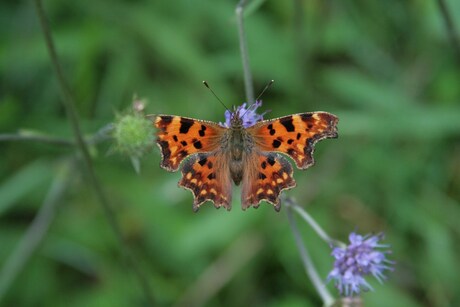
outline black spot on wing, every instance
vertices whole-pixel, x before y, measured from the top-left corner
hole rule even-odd
[[[280,120],[280,123],[286,128],[287,132],[291,132],[295,131],[295,128],[293,124],[293,119],[291,115]]]
[[[282,143],[278,140],[277,139],[273,140],[272,146],[275,148],[279,148],[281,144]]]
[[[180,123],[181,125],[179,131],[182,134],[187,134],[191,126],[193,126],[194,122],[193,120],[185,118],[181,118]]]
[[[197,149],[201,149],[202,147],[202,143],[199,141],[197,141],[193,143],[193,146]]]
[[[269,156],[268,156],[267,160],[266,160],[268,164],[270,164],[272,167],[275,163],[275,160],[273,156],[271,155]]]
[[[177,155],[179,158],[183,158],[187,156],[188,155],[188,151],[186,150],[182,150],[180,151],[179,151]]]
[[[198,163],[202,166],[206,164],[207,160],[207,159],[205,156],[204,158],[198,161]]]
[[[187,146],[187,142],[185,141],[181,141],[181,143],[183,146]]]
[[[309,121],[312,116],[312,114],[308,113],[303,113],[305,114],[301,114],[300,116],[303,121]]]
[[[176,143],[178,140],[177,136],[175,135],[174,134],[173,138]]]
[[[201,125],[201,129],[198,131],[200,132],[198,132],[201,137],[205,136],[206,125],[205,127],[205,125]]]
[[[216,177],[215,173],[211,173],[206,177],[210,180],[217,178]]]
[[[297,133],[296,139],[299,140],[301,136],[301,134],[299,133]]]
[[[269,134],[272,135],[273,135],[277,132],[275,131],[277,130],[273,129],[273,125],[271,124],[270,123],[267,127],[268,131],[269,129]]]
[[[266,161],[263,161],[261,164],[262,169],[265,169],[267,165],[266,166]]]
[[[172,121],[173,117],[171,116],[162,116],[160,117],[161,121],[160,124],[162,125],[166,125],[165,126],[170,124]]]
[[[294,140],[292,139],[290,139],[286,142],[290,145],[292,144]]]
[[[259,179],[263,180],[267,178],[265,174],[261,173],[259,173],[258,176]]]

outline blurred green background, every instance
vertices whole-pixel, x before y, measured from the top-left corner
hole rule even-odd
[[[263,98],[268,118],[300,112],[321,110],[334,113],[340,117],[338,140],[325,140],[316,145],[316,166],[306,171],[295,171],[298,188],[289,191],[332,236],[345,242],[350,231],[364,233],[385,231],[387,243],[392,245],[395,270],[384,285],[371,282],[376,291],[363,294],[366,306],[460,306],[460,239],[460,58],[455,56],[436,0],[402,1],[317,1],[254,1],[245,20],[250,60],[256,93],[272,78],[277,81]],[[67,80],[72,89],[84,134],[91,135],[130,108],[134,93],[148,101],[147,113],[173,114],[222,122],[224,109],[200,83],[205,79],[227,105],[239,105],[245,98],[235,15],[236,1],[187,0],[169,1],[68,1],[46,0],[44,4]],[[142,158],[140,175],[135,173],[128,157],[112,154],[110,141],[90,148],[95,168],[119,221],[131,251],[148,280],[158,306],[321,306],[321,301],[305,273],[283,208],[278,214],[268,205],[242,212],[239,202],[239,187],[235,192],[232,212],[228,212],[206,205],[196,214],[192,212],[192,194],[175,186],[180,173],[169,173],[159,168],[160,155],[156,146]],[[58,210],[41,244],[12,278],[0,304],[7,306],[146,306],[144,297],[131,269],[125,263],[120,249],[80,162],[66,174],[66,158],[76,155],[73,147],[35,142],[2,142],[0,149],[0,271],[4,279],[8,260],[48,196],[52,185],[63,193],[57,200]],[[60,94],[32,1],[1,1],[0,8],[0,133],[25,130],[73,140],[73,135],[60,100]],[[321,277],[325,279],[333,263],[329,247],[299,220],[299,226]],[[446,3],[459,32],[460,28],[460,1],[450,0]],[[333,284],[327,286],[336,294]]]

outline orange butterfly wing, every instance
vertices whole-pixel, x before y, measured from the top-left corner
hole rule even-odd
[[[202,153],[194,155],[185,161],[181,171],[182,173],[182,177],[178,184],[179,185],[191,191],[194,196],[193,210],[197,212],[203,202],[209,201],[213,202],[216,208],[224,207],[229,211],[231,208],[232,184],[228,167],[223,167],[223,158],[220,153],[212,152],[214,153]]]
[[[156,142],[160,148],[162,155],[161,167],[169,171],[177,171],[182,160],[188,156],[193,154],[205,152],[212,152],[219,148],[219,143],[222,135],[226,129],[214,123],[179,116],[159,115],[154,118],[154,125],[158,130]]]
[[[299,169],[305,169],[314,164],[314,160],[313,155],[315,143],[326,138],[338,138],[337,127],[338,119],[335,115],[325,112],[313,112],[309,113],[301,113],[270,120],[262,121],[247,129],[254,138],[258,150],[272,152],[270,151],[280,152],[289,155],[295,162]]]
[[[279,196],[282,191],[286,189],[290,189],[296,186],[296,183],[293,177],[293,169],[289,161],[280,154],[271,152],[267,153],[258,153],[254,152],[252,158],[256,163],[247,166],[242,185],[242,193],[241,197],[243,210],[251,206],[258,207],[261,201],[266,201],[274,205],[276,211],[280,211],[280,203]]]

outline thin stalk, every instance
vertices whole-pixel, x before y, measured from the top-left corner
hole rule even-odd
[[[29,141],[55,145],[74,147],[78,144],[73,140],[47,135],[39,132],[33,131],[21,131],[17,133],[8,133],[0,134],[0,142],[11,141],[15,142],[16,141],[22,142],[23,141]],[[94,134],[90,136],[85,138],[85,142],[89,145],[93,145],[102,142],[111,138],[110,133],[113,129],[113,124],[108,124],[100,129]]]
[[[289,197],[285,199],[285,201],[286,205],[296,211],[310,226],[318,235],[320,238],[330,245],[343,247],[347,247],[345,246],[347,245],[340,241],[334,239],[330,237],[312,217],[300,206],[296,203],[294,199],[293,199]]]
[[[68,139],[51,136],[38,134],[34,134],[12,133],[6,133],[4,134],[0,134],[0,142],[9,141],[27,141],[38,142],[48,144],[66,146],[71,146],[69,147],[75,146],[75,142],[72,140],[68,140]]]
[[[292,207],[287,206],[287,213],[290,226],[293,233],[297,248],[298,248],[303,264],[307,274],[312,282],[316,290],[320,296],[325,306],[331,306],[335,302],[333,297],[325,286],[316,269],[310,257],[307,249],[304,244],[301,236],[298,229],[294,218],[292,212]]]
[[[94,189],[97,197],[112,230],[123,254],[128,264],[134,272],[138,282],[142,289],[149,305],[154,305],[153,295],[150,289],[147,278],[138,266],[134,256],[128,248],[117,220],[114,212],[106,196],[96,175],[89,152],[88,147],[84,140],[80,127],[73,97],[64,76],[62,69],[55,47],[54,43],[41,0],[35,0],[35,8],[40,21],[41,26],[45,39],[46,44],[52,63],[54,69],[57,76],[62,97],[62,102],[76,138],[77,146],[82,155],[84,164],[89,178],[89,183]]]
[[[98,144],[98,143],[111,139],[112,137],[111,133],[112,133],[115,127],[114,123],[109,123],[102,127],[94,134],[90,136],[85,139],[87,144],[90,145]]]
[[[248,104],[254,103],[254,95],[253,82],[252,75],[249,62],[249,58],[247,44],[244,27],[244,9],[248,1],[246,0],[240,0],[236,8],[236,17],[238,29],[238,33],[239,39],[240,49],[242,60],[244,79],[246,99]]]
[[[294,6],[293,4],[294,14],[293,18],[295,41],[297,50],[297,54],[298,58],[297,60],[302,68],[305,67],[306,62],[308,57],[306,53],[306,45],[304,37],[305,28],[304,23],[305,14],[304,11],[304,0],[294,0]]]

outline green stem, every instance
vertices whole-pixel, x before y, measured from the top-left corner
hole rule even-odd
[[[247,103],[250,104],[254,103],[254,97],[253,82],[252,75],[249,63],[249,58],[247,45],[244,27],[244,8],[247,4],[247,0],[240,0],[236,8],[236,15],[238,30],[240,49],[242,60],[244,78],[245,90],[246,95]]]
[[[56,145],[67,146],[75,146],[75,142],[67,139],[39,134],[34,134],[12,133],[7,133],[5,134],[0,134],[0,142],[9,141],[30,141]]]
[[[21,131],[17,133],[8,133],[0,134],[0,142],[11,141],[28,141],[37,142],[55,145],[68,146],[72,147],[77,145],[75,141],[63,138],[47,135],[40,132],[32,131]],[[110,134],[113,129],[113,124],[108,124],[102,128],[94,134],[84,139],[88,145],[93,145],[102,142],[111,138]]]
[[[321,298],[325,306],[330,306],[334,303],[334,299],[328,290],[325,286],[316,269],[310,257],[307,249],[304,244],[301,236],[298,229],[294,218],[292,212],[292,207],[287,206],[287,213],[290,226],[293,233],[297,248],[298,248],[303,264],[307,274],[312,282],[314,286]]]
[[[289,207],[290,207],[298,213],[310,226],[318,235],[318,236],[328,244],[334,246],[343,247],[347,247],[345,246],[347,245],[340,241],[334,239],[330,237],[312,217],[300,206],[295,202],[295,200],[289,197],[285,197],[285,204]]]
[[[87,145],[84,140],[80,127],[74,101],[69,87],[65,79],[54,44],[41,0],[35,0],[35,7],[38,15],[48,51],[58,80],[62,96],[62,102],[76,138],[77,146],[82,155],[84,163],[89,179],[89,183],[94,189],[97,197],[107,219],[114,233],[123,255],[135,274],[139,283],[142,288],[147,301],[150,305],[154,305],[154,300],[146,277],[138,266],[134,256],[128,248],[117,220],[114,212],[106,196],[96,175],[89,152]]]

